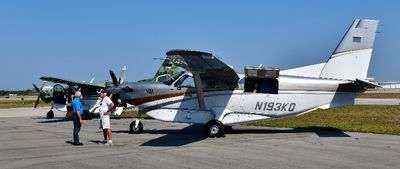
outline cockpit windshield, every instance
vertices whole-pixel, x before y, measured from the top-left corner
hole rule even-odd
[[[183,74],[184,74],[184,71],[180,71],[182,72],[178,72],[170,77],[170,78],[164,81],[163,83],[167,85],[170,85],[176,80]]]

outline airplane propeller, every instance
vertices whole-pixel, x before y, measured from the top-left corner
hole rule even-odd
[[[109,70],[110,75],[114,86],[117,87],[118,87],[120,83],[119,82],[116,77],[113,71],[111,70]]]
[[[122,84],[124,82],[126,73],[126,66],[124,66],[121,71],[120,73],[119,84]]]
[[[41,97],[42,99],[42,90],[45,84],[43,83],[41,87],[42,88],[38,88],[34,83],[33,85],[35,90],[38,94],[38,97],[35,102],[34,107],[35,109],[38,105],[40,100]]]
[[[113,86],[108,88],[107,87],[107,91],[111,93],[110,97],[113,102],[115,103],[119,103],[120,98],[121,98],[119,93],[122,91],[120,87],[120,83],[121,84],[124,82],[126,73],[126,67],[124,66],[121,71],[119,79],[117,81],[117,78],[115,74],[112,70],[109,70],[110,75],[113,83]],[[121,100],[121,104],[125,107],[127,107],[127,106],[126,102],[122,101]]]

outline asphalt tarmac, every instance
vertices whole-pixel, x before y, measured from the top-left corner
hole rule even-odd
[[[112,119],[113,139],[115,145],[107,146],[99,143],[102,139],[102,133],[98,133],[98,119],[84,122],[80,135],[84,146],[73,146],[69,143],[72,138],[72,122],[63,118],[64,113],[55,111],[57,117],[50,120],[43,118],[47,109],[0,109],[0,168],[63,168],[67,169],[76,168],[127,168],[150,169],[156,168],[175,169],[220,168],[274,168],[284,169],[303,168],[307,169],[314,168],[364,168],[400,168],[400,136],[341,132],[337,130],[303,129],[281,129],[261,127],[241,126],[233,126],[234,131],[228,134],[223,138],[204,138],[202,126],[161,122],[153,120],[144,120],[144,133],[137,135],[128,133],[128,126],[133,119]]]
[[[355,100],[355,104],[358,105],[400,105],[400,99],[382,99],[366,98],[356,98]]]

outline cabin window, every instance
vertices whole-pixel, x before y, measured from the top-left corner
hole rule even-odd
[[[247,77],[245,80],[245,92],[258,93],[279,94],[278,93],[279,87],[279,83],[277,79],[260,79]]]
[[[188,88],[195,87],[193,77],[192,77],[188,75],[186,75],[182,76],[179,80],[178,79],[174,85],[175,87],[179,87],[177,86]]]
[[[176,81],[176,79],[177,79],[185,72],[180,72],[178,73],[177,73],[172,76],[167,80],[163,81],[163,83],[167,85],[171,85],[172,83]]]
[[[166,74],[162,75],[161,75],[156,78],[156,82],[163,82],[168,80],[171,76],[172,75]]]
[[[361,41],[361,37],[359,37],[355,36],[354,38],[353,36],[353,42],[360,43]]]
[[[195,86],[194,82],[193,77],[189,76],[187,76],[180,85],[182,87],[191,88],[195,87]]]

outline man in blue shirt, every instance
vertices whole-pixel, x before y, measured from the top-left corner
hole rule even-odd
[[[73,141],[72,145],[81,146],[84,144],[80,142],[79,141],[79,134],[82,123],[83,122],[82,119],[83,110],[81,100],[83,97],[81,93],[82,92],[77,91],[74,96],[74,98],[72,102],[72,110],[73,108],[72,114],[72,118],[74,126],[73,131]]]

